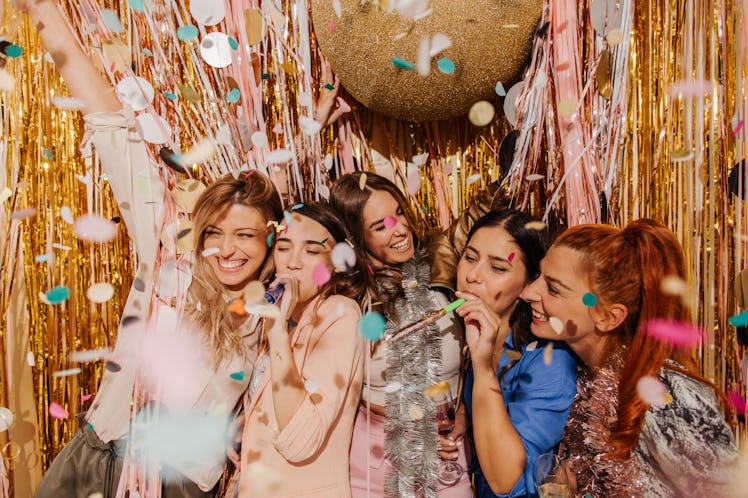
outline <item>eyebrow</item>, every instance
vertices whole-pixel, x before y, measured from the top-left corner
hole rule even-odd
[[[505,258],[498,256],[488,254],[487,256],[489,260],[492,260],[507,264],[512,265],[512,262]],[[482,254],[481,253],[471,245],[466,246],[466,251],[470,250],[478,255]]]
[[[573,289],[565,284],[561,281],[555,278],[551,277],[547,275],[544,275],[544,278],[548,281],[552,283],[560,286],[570,291],[573,291]]]
[[[233,231],[241,231],[246,230],[255,231],[255,232],[259,231],[257,228],[253,227],[239,227],[241,228],[237,228]],[[210,229],[210,228],[223,231],[221,228],[215,225],[209,224],[211,225],[207,225],[206,229]]]
[[[323,242],[325,242],[329,239],[325,239],[324,241],[311,240],[307,240],[303,241],[303,244],[308,245],[316,245],[321,246],[327,249],[327,245]],[[288,237],[279,237],[277,240],[278,243],[282,242],[293,243]]]
[[[384,218],[377,220],[371,223],[368,228],[372,228],[375,226],[384,222]]]

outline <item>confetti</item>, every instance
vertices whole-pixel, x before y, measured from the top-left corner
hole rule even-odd
[[[381,338],[385,330],[386,322],[383,316],[376,312],[371,311],[366,313],[365,313],[359,322],[358,327],[359,331],[364,338],[370,341],[375,341]]]
[[[226,100],[230,103],[235,103],[239,101],[241,97],[241,93],[240,93],[239,89],[235,88],[228,93]]]
[[[557,335],[561,335],[562,334],[564,330],[564,326],[562,320],[557,317],[553,316],[549,317],[549,323],[551,328]]]
[[[283,164],[288,162],[293,159],[293,152],[289,149],[283,148],[270,151],[265,155],[265,159],[266,163],[271,164]]]
[[[615,28],[610,30],[606,36],[607,43],[611,46],[615,46],[619,44],[623,41],[624,37],[623,31],[619,28]]]
[[[406,190],[409,195],[413,195],[417,194],[421,187],[421,177],[419,169],[416,167],[409,167],[408,169],[406,183]]]
[[[475,174],[471,175],[467,178],[466,183],[467,185],[471,185],[477,182],[481,179],[481,175],[479,174]]]
[[[93,214],[87,214],[77,218],[74,223],[74,230],[76,235],[79,239],[99,243],[108,242],[116,236],[117,230],[117,224],[103,217]]]
[[[154,90],[151,84],[145,79],[135,76],[124,77],[117,85],[116,94],[120,100],[131,107],[136,111],[144,110],[150,105],[154,98]]]
[[[359,187],[362,191],[365,189],[367,180],[367,176],[366,173],[361,173],[360,177],[359,178]]]
[[[34,258],[36,262],[46,262],[52,259],[54,255],[51,253],[45,253],[47,254],[42,254],[38,255]]]
[[[331,261],[335,269],[342,272],[354,267],[356,263],[356,255],[354,249],[347,242],[342,242],[337,244],[336,244],[331,253]]]
[[[220,32],[211,32],[203,37],[199,45],[200,54],[205,62],[211,66],[217,68],[223,68],[229,66],[232,62],[232,50],[229,42],[228,35]],[[222,5],[222,2],[216,2],[215,5]]]
[[[28,351],[26,357],[27,364],[32,367],[36,366],[35,365],[35,362],[34,355],[32,351]]]
[[[736,327],[740,327],[748,325],[748,310],[747,310],[728,318],[728,322]]]
[[[67,206],[63,206],[60,210],[60,217],[67,223],[72,225],[75,221],[70,208]]]
[[[396,217],[390,215],[390,216],[385,217],[383,221],[384,226],[389,229],[390,228],[394,227],[398,223],[397,218],[394,218]]]
[[[567,119],[571,118],[575,114],[577,106],[577,101],[570,99],[563,99],[558,102],[557,106],[558,112],[559,117]]]
[[[452,47],[452,43],[450,38],[446,34],[442,33],[437,33],[432,36],[431,41],[429,55],[432,57],[434,57],[440,53]]]
[[[405,60],[398,57],[392,57],[391,61],[394,66],[399,69],[408,70],[415,70],[416,66],[409,62]]]
[[[11,44],[6,46],[4,51],[6,56],[10,58],[16,58],[20,57],[23,53],[23,49],[18,45],[14,44]]]
[[[519,351],[513,350],[505,350],[504,354],[511,360],[513,361],[517,361],[521,359],[523,354]]]
[[[312,394],[317,392],[319,389],[320,385],[318,381],[311,379],[309,379],[304,382],[305,389],[308,393]]]
[[[322,128],[322,123],[310,118],[302,116],[298,120],[299,126],[304,134],[308,136],[312,136],[318,134]]]
[[[541,180],[545,177],[543,175],[537,174],[530,174],[525,177],[525,180],[529,182],[540,180]]]
[[[81,402],[85,402],[92,398],[94,396],[91,394],[84,394],[80,396]]]
[[[682,162],[686,162],[692,160],[695,156],[693,151],[685,149],[677,149],[670,152],[670,161],[675,163]]]
[[[217,247],[212,247],[204,249],[200,254],[204,257],[208,257],[219,253],[220,249]]]
[[[94,284],[89,287],[86,294],[89,300],[96,303],[103,303],[107,301],[112,298],[114,293],[114,289],[112,285],[108,283],[104,282]]]
[[[408,413],[412,420],[419,420],[423,419],[424,415],[423,409],[419,406],[418,405],[414,405],[409,408],[409,409]]]
[[[230,378],[234,380],[241,381],[243,381],[245,377],[245,372],[243,371],[239,371],[230,374]]]
[[[97,361],[107,356],[112,352],[108,349],[104,348],[99,348],[90,350],[74,351],[69,354],[69,361],[77,363],[84,363],[88,362]]]
[[[745,397],[741,393],[739,389],[735,388],[730,390],[727,394],[728,402],[738,415],[746,415],[746,404]],[[2,429],[0,426],[0,430]]]
[[[15,79],[5,68],[0,68],[0,91],[8,92],[12,91],[15,87]]]
[[[547,226],[545,222],[539,221],[532,221],[525,224],[525,228],[529,230],[535,230],[540,231],[545,230]]]
[[[189,5],[190,12],[193,18],[199,23],[206,26],[213,26],[218,24],[225,18],[226,10],[223,2],[217,2],[214,0],[190,0]]]
[[[382,390],[386,393],[394,393],[399,391],[402,390],[403,386],[400,382],[395,381],[386,385]]]
[[[215,153],[215,148],[211,140],[207,138],[202,138],[188,151],[181,155],[178,161],[181,165],[186,166],[205,162],[211,160]]]
[[[12,192],[8,187],[4,187],[2,191],[0,193],[0,203],[4,203],[4,202],[12,197]]]
[[[550,342],[545,346],[543,354],[543,361],[546,366],[550,365],[552,362],[553,348],[553,344],[554,343]]]
[[[116,362],[109,360],[105,362],[105,366],[106,370],[110,372],[115,373],[119,372],[121,370],[121,366]]]
[[[416,63],[417,72],[422,76],[427,76],[430,72],[431,61],[430,50],[430,39],[427,35],[421,38],[417,52]]]
[[[243,316],[246,314],[245,307],[245,303],[243,299],[238,297],[231,300],[227,308],[231,312],[239,316]]]
[[[266,239],[266,242],[268,247],[272,247],[273,242],[273,238],[274,234],[272,231],[271,233],[269,233]]]
[[[69,413],[61,406],[55,402],[51,402],[48,407],[48,411],[51,417],[57,419],[65,419],[69,417]]]
[[[60,370],[53,373],[53,377],[64,377],[76,375],[80,373],[82,369],[78,368],[70,368],[72,369]]]
[[[70,291],[67,287],[63,286],[56,286],[49,290],[46,295],[47,300],[51,304],[58,304],[63,302],[67,300],[70,295]]]
[[[248,482],[252,483],[259,496],[272,493],[279,489],[283,482],[284,476],[275,470],[261,462],[257,462],[247,466],[247,474]]]
[[[532,352],[536,350],[538,345],[538,341],[533,341],[527,345],[525,349],[528,352]]]
[[[335,13],[339,20],[342,16],[342,11],[341,0],[332,0],[332,6]]]
[[[698,80],[694,81],[679,81],[672,84],[669,89],[669,94],[671,98],[682,97],[701,97],[714,91],[714,85],[712,81],[708,80]]]
[[[498,96],[503,97],[507,96],[506,95],[506,91],[501,81],[498,81],[495,86],[495,92]]]
[[[675,347],[688,348],[696,346],[704,336],[703,332],[698,328],[689,323],[679,321],[664,319],[655,319],[648,321],[645,327],[646,333],[651,337],[657,340]]]
[[[684,280],[676,276],[668,276],[663,278],[660,284],[660,288],[663,293],[667,295],[676,296],[682,296],[686,294],[688,290],[688,286]]]
[[[252,144],[258,147],[262,148],[267,147],[269,143],[267,135],[261,131],[256,131],[251,136],[251,140]]]
[[[453,61],[447,58],[442,58],[437,61],[437,68],[444,74],[453,74],[455,71],[455,65]]]
[[[119,34],[124,32],[124,26],[119,18],[115,12],[109,9],[101,9],[100,14],[101,20],[108,29],[114,33]]]
[[[14,419],[13,413],[9,409],[5,407],[0,407],[0,432],[6,431],[12,424]]]
[[[637,382],[637,394],[644,402],[652,406],[660,408],[665,406],[665,400],[666,386],[658,379],[651,376],[642,376]]]
[[[181,95],[187,100],[193,103],[199,103],[201,99],[199,95],[195,89],[188,85],[184,84],[179,86],[179,90]]]
[[[323,263],[318,263],[314,268],[312,274],[312,280],[315,286],[320,287],[324,286],[331,278],[331,273],[327,265]]]
[[[144,12],[144,0],[127,0],[127,4],[128,4],[130,8],[138,12]]]
[[[508,262],[512,262],[515,257],[515,253],[513,252],[507,256],[507,260]]]
[[[490,123],[494,118],[495,114],[495,110],[493,106],[490,102],[484,100],[474,103],[470,109],[468,116],[471,123],[476,126],[481,127]]]
[[[592,293],[588,292],[583,295],[582,300],[583,304],[588,307],[592,307],[596,306],[598,300],[596,295]]]
[[[16,210],[11,213],[11,219],[20,220],[36,216],[37,212],[36,208],[26,208],[24,209],[20,209]]]

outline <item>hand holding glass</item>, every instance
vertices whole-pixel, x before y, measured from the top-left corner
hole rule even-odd
[[[438,434],[443,437],[448,437],[453,431],[455,423],[455,407],[449,391],[434,399],[435,411],[435,418],[437,426]],[[450,486],[456,484],[460,479],[464,471],[463,467],[457,462],[440,460],[438,474],[438,481],[443,484]]]
[[[560,457],[552,453],[546,453],[539,456],[536,462],[535,479],[539,498],[571,498],[572,494],[569,478],[569,472],[566,465]]]

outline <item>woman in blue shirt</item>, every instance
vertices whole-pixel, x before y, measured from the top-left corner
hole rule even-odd
[[[518,298],[524,287],[538,275],[540,262],[548,246],[547,231],[530,229],[526,225],[535,220],[520,211],[491,211],[475,223],[468,235],[466,246],[457,268],[457,295],[469,301],[456,311],[464,318],[467,343],[470,351],[471,365],[465,380],[465,401],[472,425],[476,457],[471,466],[478,497],[510,496],[533,496],[537,493],[533,477],[537,456],[553,451],[561,438],[570,407],[576,392],[576,360],[563,344],[535,338],[530,332],[531,308]]]

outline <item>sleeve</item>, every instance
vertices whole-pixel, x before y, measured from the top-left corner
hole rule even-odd
[[[106,113],[102,112],[92,113],[85,116],[86,133],[81,147],[84,157],[91,157],[91,144],[95,148],[118,204],[122,218],[134,243],[140,260],[144,262],[151,262],[155,260],[159,244],[159,233],[163,215],[164,187],[159,174],[159,168],[151,162],[146,145],[137,130],[135,116],[129,107],[117,112]]]
[[[521,439],[526,452],[525,470],[509,494],[495,496],[512,497],[536,494],[534,478],[536,460],[541,454],[551,452],[560,441],[576,391],[576,361],[561,344],[554,344],[552,360],[548,366],[544,362],[544,349],[541,344],[532,352],[524,351],[526,365],[518,364],[522,370],[516,372],[517,382],[513,394],[504,397],[510,419]]]
[[[289,462],[301,462],[312,457],[320,451],[327,442],[328,436],[340,419],[340,414],[350,400],[350,393],[360,393],[363,379],[363,358],[364,350],[363,339],[357,331],[360,312],[357,304],[350,299],[334,296],[325,301],[317,311],[319,317],[333,316],[332,320],[324,320],[320,329],[314,331],[311,340],[316,342],[311,345],[301,370],[301,376],[307,387],[307,395],[298,410],[285,428],[274,436],[274,444],[279,453]]]
[[[726,496],[725,486],[729,483],[739,456],[733,434],[723,415],[716,395],[711,387],[697,380],[666,369],[661,377],[669,388],[673,401],[662,408],[651,407],[646,414],[638,449],[640,455],[658,474],[658,479],[666,478],[675,489],[675,494],[679,496]]]
[[[462,213],[449,228],[435,236],[429,250],[430,259],[432,263],[431,280],[431,285],[435,287],[443,287],[455,291],[456,266],[465,244],[469,231],[476,220],[491,210],[501,208],[504,199],[501,193],[499,182],[494,182],[485,188]]]

